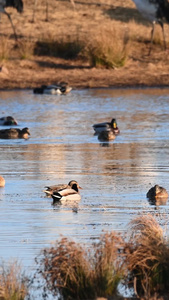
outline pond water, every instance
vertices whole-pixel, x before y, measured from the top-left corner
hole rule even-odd
[[[157,216],[161,222],[168,219],[169,204],[157,206],[150,204],[145,196],[149,188],[157,183],[169,189],[169,89],[93,89],[89,90],[73,90],[69,95],[35,95],[30,91],[0,91],[1,116],[12,115],[18,120],[18,128],[29,127],[31,135],[29,140],[0,140],[0,174],[6,179],[6,187],[0,189],[0,255],[6,262],[14,258],[19,259],[26,268],[34,267],[34,259],[44,247],[50,246],[62,235],[70,237],[76,241],[88,244],[99,237],[103,232],[112,230],[121,231],[125,230],[128,223],[139,214],[146,214],[150,213]],[[62,183],[67,183],[73,179],[77,180],[82,188],[81,193],[82,198],[80,202],[76,203],[59,204],[53,208],[51,198],[46,197],[43,191],[45,186]],[[100,143],[94,134],[92,124],[111,120],[115,117],[121,133],[115,140],[106,144]]]

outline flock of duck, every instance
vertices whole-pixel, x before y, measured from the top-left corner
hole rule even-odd
[[[46,186],[44,191],[47,196],[52,197],[53,201],[53,205],[61,201],[67,200],[68,201],[77,201],[81,200],[81,196],[79,191],[80,187],[77,181],[72,180],[67,184],[62,184],[50,186]],[[121,133],[117,125],[116,119],[114,117],[111,122],[107,122],[99,123],[93,125],[94,135],[98,136],[98,139],[103,142],[113,140]],[[44,86],[44,85],[39,88],[36,88],[32,91],[36,94],[50,94],[54,95],[59,94],[65,94],[71,91],[72,88],[68,86],[68,84],[64,82],[57,85]],[[29,129],[26,127],[22,129],[17,128],[1,129],[0,132],[0,139],[21,139],[19,138],[27,139],[30,135]],[[168,196],[166,189],[158,185],[156,185],[148,191],[146,195],[149,200],[152,204],[156,204],[159,200],[159,202],[163,203],[167,200]],[[18,125],[17,121],[11,116],[9,116],[0,118],[0,126],[9,126]],[[0,187],[5,187],[5,179],[0,175]]]

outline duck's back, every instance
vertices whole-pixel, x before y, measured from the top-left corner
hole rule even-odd
[[[61,190],[70,188],[71,187],[67,184],[59,184],[57,185],[47,186],[45,187],[46,189],[44,192],[48,195],[54,194],[52,193],[55,192],[61,191]]]
[[[0,138],[7,139],[11,139],[18,138],[19,133],[17,132],[21,130],[18,129],[11,128],[9,129],[0,130]]]

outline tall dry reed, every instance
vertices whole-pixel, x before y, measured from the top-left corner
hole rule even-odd
[[[66,238],[62,238],[61,241],[57,241],[55,247],[43,250],[42,254],[38,260],[39,267],[39,271],[45,280],[47,288],[55,295],[59,294],[65,299],[94,299],[101,296],[106,297],[116,293],[117,286],[120,280],[123,276],[123,272],[122,265],[119,259],[120,254],[119,250],[122,246],[122,241],[120,237],[113,233],[103,235],[98,243],[92,244],[90,248],[85,248],[79,244],[73,242]]]
[[[162,229],[152,215],[135,218],[130,224],[129,231],[129,239],[126,245],[126,257],[125,264],[127,267],[129,275],[128,280],[134,288],[136,293],[139,297],[143,295],[147,299],[156,294],[162,294],[169,290],[169,247],[167,241],[164,236]]]
[[[97,31],[95,35],[91,37],[89,35],[89,42],[87,48],[87,56],[90,62],[91,66],[95,67],[99,67],[116,68],[124,66],[126,62],[128,57],[129,41],[129,37],[127,31],[121,32],[121,30],[116,27],[112,27],[114,28],[102,29],[102,28]]]
[[[21,269],[21,266],[16,262],[12,262],[8,267],[6,264],[5,266],[3,262],[0,267],[0,299],[3,300],[24,300],[27,294],[28,294],[27,283],[27,279],[23,273]]]

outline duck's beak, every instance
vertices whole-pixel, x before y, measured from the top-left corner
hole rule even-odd
[[[79,186],[79,189],[83,189],[83,188]]]
[[[14,125],[18,125],[18,124],[15,120]]]

